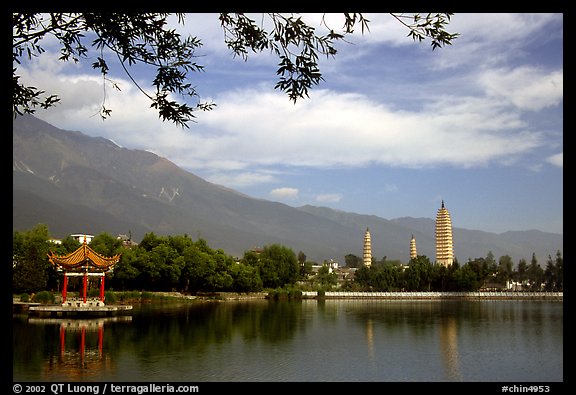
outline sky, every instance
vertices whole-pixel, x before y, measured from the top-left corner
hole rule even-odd
[[[185,128],[160,119],[147,98],[138,90],[110,55],[110,77],[121,87],[120,93],[104,83],[101,75],[89,66],[98,53],[91,53],[90,61],[78,64],[58,61],[58,48],[50,38],[42,44],[47,52],[18,68],[22,81],[58,95],[62,102],[48,110],[38,109],[35,115],[57,127],[108,138],[123,148],[148,150],[205,179],[253,197],[280,202],[295,207],[311,205],[385,218],[414,217],[434,218],[443,201],[451,216],[453,227],[500,233],[513,230],[535,230],[563,234],[563,14],[478,14],[453,14],[446,30],[460,35],[451,45],[433,50],[429,41],[417,42],[407,36],[408,31],[389,14],[366,14],[370,31],[362,34],[359,28],[341,44],[335,57],[319,59],[324,81],[310,90],[310,97],[293,103],[286,94],[275,89],[278,59],[268,52],[250,54],[246,62],[227,49],[217,14],[187,14],[184,25],[172,24],[181,34],[198,37],[203,44],[195,54],[205,70],[190,77],[203,101],[216,103],[213,111],[196,113],[196,122]],[[133,77],[145,88],[150,86],[155,70],[133,69]],[[325,34],[322,14],[301,14],[303,20]],[[345,18],[340,14],[325,14],[324,19],[333,30],[341,30]],[[104,101],[112,116],[103,121],[96,113]],[[251,14],[254,20],[263,21],[262,14]]]

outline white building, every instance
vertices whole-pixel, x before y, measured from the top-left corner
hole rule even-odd
[[[73,235],[69,235],[76,240],[81,243],[84,243],[85,240],[87,244],[91,244],[90,243],[94,237],[94,235],[84,234],[71,234]]]

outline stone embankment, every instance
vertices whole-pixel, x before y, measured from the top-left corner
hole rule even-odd
[[[482,300],[491,299],[517,299],[540,300],[554,300],[563,301],[563,292],[467,292],[326,292],[322,295],[315,291],[302,292],[302,298],[311,298],[315,299],[319,298],[332,299],[461,299],[461,298]]]
[[[264,299],[268,296],[266,292],[237,293],[235,292],[201,292],[195,295],[187,295],[177,292],[155,292],[154,294],[158,296],[186,299],[189,300],[243,300]]]

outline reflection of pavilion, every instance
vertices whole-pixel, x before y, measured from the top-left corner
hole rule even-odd
[[[66,380],[73,381],[89,379],[97,379],[102,373],[113,369],[111,358],[104,348],[104,327],[106,323],[117,322],[131,322],[132,316],[121,316],[93,319],[66,319],[44,318],[29,318],[29,323],[36,324],[59,324],[59,351],[57,356],[53,355],[46,361],[44,370],[47,379]]]

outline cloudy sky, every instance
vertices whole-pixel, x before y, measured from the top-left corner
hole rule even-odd
[[[563,14],[490,14],[454,14],[447,30],[461,35],[449,46],[432,51],[430,42],[414,43],[402,26],[388,14],[364,14],[370,21],[370,32],[363,34],[359,30],[338,47],[337,57],[320,61],[324,81],[310,92],[310,98],[292,103],[284,93],[274,89],[278,59],[268,53],[249,55],[248,62],[233,56],[224,43],[224,36],[216,14],[189,14],[179,32],[199,37],[204,45],[196,52],[206,71],[190,76],[203,101],[217,103],[214,111],[197,113],[197,121],[187,129],[160,120],[145,96],[132,84],[118,66],[109,75],[121,88],[121,93],[106,88],[106,106],[113,110],[110,118],[104,121],[96,114],[104,99],[102,77],[88,65],[59,63],[57,48],[46,41],[46,53],[18,70],[23,81],[60,96],[61,104],[48,111],[38,110],[35,115],[57,127],[108,138],[125,148],[150,150],[198,176],[257,198],[278,201],[295,207],[308,204],[391,219],[405,216],[434,218],[443,199],[456,227],[496,232],[534,229],[563,234]],[[322,14],[304,14],[304,20],[322,32]],[[330,14],[325,18],[331,28],[340,29],[344,21],[342,15]],[[152,76],[139,70],[133,74],[142,86],[149,86]]]

